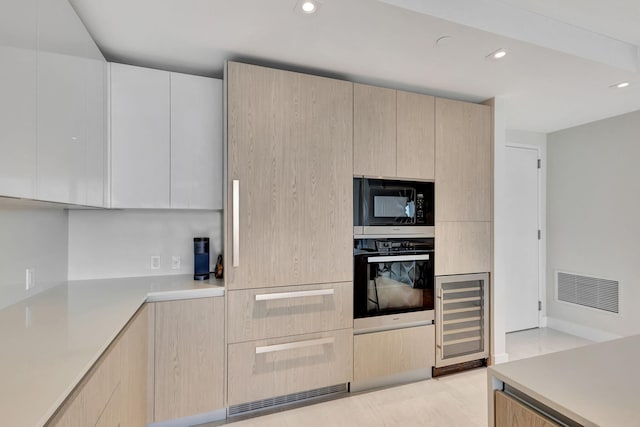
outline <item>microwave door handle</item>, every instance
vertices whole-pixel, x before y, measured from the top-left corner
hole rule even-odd
[[[423,255],[409,255],[387,256],[381,256],[369,257],[367,260],[368,263],[381,263],[392,262],[415,261],[426,261],[430,259],[430,254],[425,254]]]

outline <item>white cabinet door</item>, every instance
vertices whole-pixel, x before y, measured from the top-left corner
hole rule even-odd
[[[3,0],[0,5],[0,67],[0,195],[16,197],[31,198],[35,197],[36,161],[36,97],[37,25],[37,0]]]
[[[167,72],[118,64],[111,64],[111,208],[170,208],[170,74]]]
[[[106,146],[107,142],[106,133],[106,62],[102,59],[87,59],[86,89],[86,157],[85,161],[86,197],[86,204],[91,206],[104,207],[106,203],[105,196],[105,186],[107,173],[106,164]]]
[[[222,141],[223,137],[222,127],[223,111],[222,80],[182,74],[171,73],[171,208],[212,209],[222,209],[223,151]]]
[[[85,98],[84,71],[85,59],[51,52],[38,52],[38,120],[37,167],[37,199],[74,204],[86,204],[86,190],[85,169],[86,147],[84,116],[85,112]]]

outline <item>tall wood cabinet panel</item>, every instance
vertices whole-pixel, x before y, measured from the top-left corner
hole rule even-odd
[[[343,282],[352,280],[352,118],[353,84],[347,82],[231,62],[227,67],[228,115],[228,184],[226,254],[225,283],[229,290],[303,284]],[[234,206],[234,179],[239,181],[237,198],[238,204]],[[233,233],[234,214],[238,219],[237,235]]]
[[[353,170],[353,175],[360,176],[375,176],[392,177],[396,176],[396,90],[360,84],[353,84],[353,153],[354,157]]]
[[[224,408],[224,358],[225,354],[224,337],[224,298],[216,297],[155,303],[155,398],[154,423],[212,411]]]
[[[435,173],[436,185],[435,215],[436,221],[491,221],[491,181],[492,177],[491,140],[491,107],[482,105],[436,98],[436,169]]]
[[[491,222],[436,222],[435,244],[437,255],[435,265],[435,276],[444,275],[489,272],[491,271]]]
[[[187,209],[222,209],[223,169],[222,165],[223,145],[223,133],[222,129],[223,109],[222,80],[182,74],[171,73],[171,207]]]
[[[110,67],[111,118],[110,122],[111,142],[111,208],[170,208],[170,80],[169,73],[157,70],[112,63]]]
[[[399,178],[433,180],[435,176],[435,97],[402,91],[397,91],[397,107],[396,172],[395,176]]]
[[[25,198],[35,198],[36,184],[36,108],[37,104],[36,89],[37,43],[37,0],[4,0],[0,5],[0,61],[0,154],[0,195]]]

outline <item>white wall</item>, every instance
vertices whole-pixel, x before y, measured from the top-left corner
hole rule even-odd
[[[622,336],[640,333],[640,111],[553,133],[548,135],[548,177],[547,290],[551,300],[548,309],[549,325],[557,324],[578,334],[591,338]],[[618,280],[622,289],[621,316],[554,301],[554,272],[560,270]]]
[[[176,274],[193,274],[193,237],[210,237],[210,259],[213,267],[222,247],[222,211],[117,210],[101,211],[71,210],[69,214],[69,255],[68,262],[69,280]],[[181,267],[178,271],[171,268],[171,258],[174,254],[181,257]],[[151,269],[151,256],[161,256],[161,269]]]
[[[539,283],[541,288],[540,297],[543,302],[540,323],[541,328],[546,326],[546,314],[548,303],[548,294],[546,290],[546,236],[547,230],[546,207],[547,169],[547,135],[543,133],[508,129],[506,132],[506,144],[521,145],[536,147],[538,148],[541,161],[540,179],[539,188],[539,199],[541,215],[540,216],[541,242],[539,255],[540,267]],[[509,217],[504,219],[509,222]],[[507,257],[504,262],[509,262]]]
[[[0,309],[58,284],[66,280],[67,274],[68,223],[66,211],[59,207],[52,208],[42,207],[31,207],[27,204],[0,198]],[[25,290],[25,272],[27,268],[33,269],[33,287],[29,291]]]

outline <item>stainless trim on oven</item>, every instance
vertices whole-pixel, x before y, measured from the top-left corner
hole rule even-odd
[[[399,226],[369,226],[357,227],[362,229],[362,236],[373,237],[371,236],[394,237],[398,237],[400,238],[409,237],[409,235],[414,235],[418,237],[435,237],[435,226]],[[354,233],[356,233],[356,227],[354,227]]]
[[[393,262],[416,261],[425,261],[431,259],[429,254],[424,255],[400,255],[380,256],[368,257],[367,260],[368,263],[382,263]]]
[[[354,319],[354,335],[389,330],[412,327],[433,324],[434,318],[434,310],[423,310],[421,311],[409,312],[405,313],[376,316]]]

